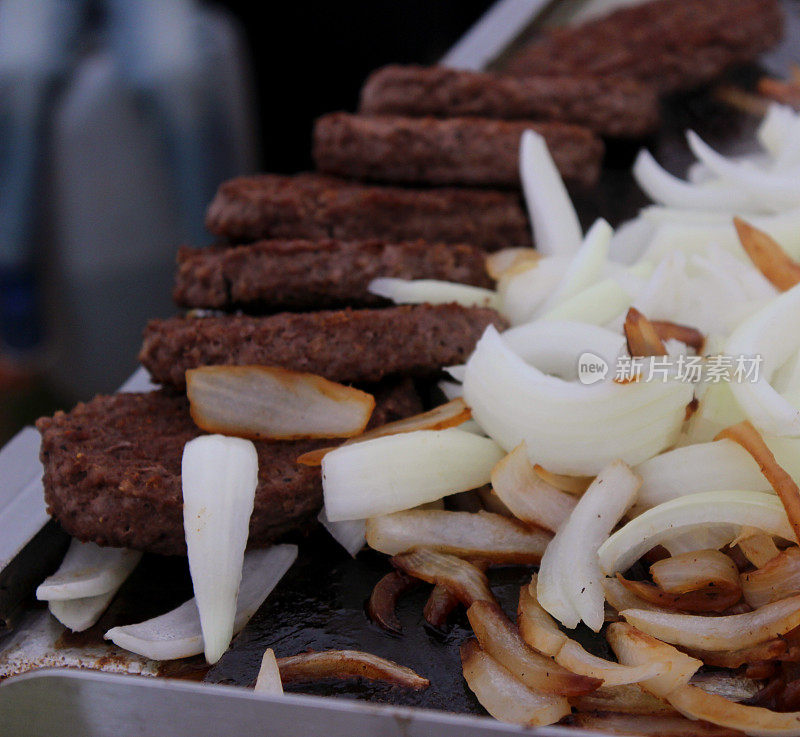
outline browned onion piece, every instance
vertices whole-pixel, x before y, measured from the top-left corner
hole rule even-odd
[[[800,548],[794,546],[784,550],[758,570],[740,575],[744,599],[752,606],[756,608],[765,604],[795,595],[800,593]]]
[[[517,621],[521,636],[530,646],[542,653],[554,658],[570,638],[561,631],[553,618],[539,603],[534,593],[538,580],[535,573],[529,586],[524,584],[520,590],[517,613]]]
[[[510,453],[495,465],[491,473],[492,488],[506,507],[522,522],[545,528],[553,532],[568,518],[577,503],[574,497],[552,486],[543,480],[536,474],[528,456],[526,445],[524,441]]]
[[[496,602],[480,600],[472,604],[467,611],[468,618],[481,648],[499,662],[526,686],[537,692],[573,696],[593,691],[603,683],[600,679],[576,674],[567,670],[549,658],[532,649],[524,642],[517,629],[506,616]]]
[[[394,556],[391,561],[395,567],[414,577],[430,583],[443,586],[467,607],[479,600],[495,601],[486,574],[474,565],[458,557],[426,548],[421,548],[410,552]]]
[[[794,261],[771,236],[739,218],[735,216],[733,220],[741,244],[755,266],[771,283],[781,291],[785,291],[800,283],[800,264]]]
[[[542,255],[534,249],[530,248],[517,247],[502,249],[486,256],[485,263],[487,272],[491,278],[497,281],[504,276],[508,276],[526,270],[537,263]]]
[[[645,691],[636,684],[627,684],[613,687],[602,686],[595,691],[584,695],[570,698],[570,702],[579,712],[594,711],[611,712],[629,714],[653,715],[675,714],[675,710],[668,702]]]
[[[753,458],[757,463],[762,473],[779,497],[783,505],[790,523],[798,539],[800,539],[800,489],[789,474],[781,467],[759,433],[749,421],[743,421],[720,432],[715,439],[727,438],[742,446]]]
[[[461,398],[457,398],[429,411],[383,425],[368,431],[346,442],[345,444],[364,441],[395,434],[406,433],[421,430],[441,430],[460,425],[470,419],[471,411]],[[327,447],[303,454],[297,458],[297,462],[302,465],[313,466],[321,466],[322,458],[336,447]]]
[[[575,495],[582,495],[593,481],[595,477],[583,476],[572,476],[552,473],[538,464],[534,464],[534,469],[539,477],[552,486],[562,491]]]
[[[651,565],[650,572],[653,579],[659,588],[672,594],[685,594],[704,590],[708,588],[740,591],[739,574],[736,566],[729,556],[717,550],[709,549],[681,554],[659,560]]]
[[[581,729],[619,735],[634,735],[646,737],[740,737],[742,733],[706,722],[688,719],[677,714],[665,715],[621,714],[593,712],[583,713],[579,712],[573,716],[573,724]]]
[[[701,589],[681,594],[670,593],[652,584],[642,581],[634,581],[625,579],[621,574],[617,574],[617,579],[629,590],[637,596],[648,602],[664,608],[681,611],[698,613],[711,612],[723,612],[740,600],[742,594],[739,584],[731,588],[721,586],[717,587],[712,585]]]
[[[286,440],[305,438],[325,438],[350,437],[363,432],[368,423],[375,405],[375,397],[360,390],[330,381],[318,375],[265,366],[205,366],[186,371],[186,390],[192,417],[196,425],[207,432],[233,435],[253,439]]]
[[[708,666],[730,668],[738,668],[744,665],[764,661],[779,660],[788,652],[788,643],[783,639],[778,638],[761,643],[752,647],[737,650],[715,651],[685,648],[685,652],[701,660]]]
[[[653,324],[641,313],[635,308],[631,306],[626,316],[624,327],[629,354],[635,357],[667,356],[667,351]]]
[[[440,628],[444,626],[453,610],[457,608],[460,603],[458,598],[454,595],[444,586],[437,584],[432,590],[428,598],[424,607],[423,614],[424,619],[433,627]],[[481,571],[485,572],[489,567],[489,563],[484,560],[471,560],[470,562]]]
[[[683,343],[700,353],[705,341],[705,336],[695,328],[667,321],[650,321],[661,341],[666,341],[672,339]]]
[[[367,605],[367,612],[371,620],[387,631],[397,634],[402,634],[402,627],[396,614],[396,606],[398,597],[418,583],[415,579],[409,577],[398,571],[393,571],[382,577],[374,587]]]
[[[547,531],[532,528],[514,519],[483,511],[477,513],[433,510],[410,510],[380,516],[369,519],[366,526],[366,539],[369,546],[388,555],[393,555],[421,547],[426,547],[465,557],[483,559],[493,563],[522,564],[538,563],[552,535]]]
[[[616,578],[604,578],[602,582],[606,599],[608,604],[619,612],[628,609],[644,609],[654,611],[666,612],[671,610],[651,603],[639,597],[627,588]]]
[[[497,720],[528,726],[541,726],[555,723],[571,712],[568,700],[562,696],[537,693],[526,687],[505,668],[493,658],[481,649],[476,640],[469,640],[460,648],[463,673],[468,685],[484,708]]]
[[[343,679],[358,678],[398,685],[417,690],[425,689],[430,685],[430,681],[408,668],[391,661],[366,652],[351,650],[331,650],[320,652],[309,652],[277,659],[282,683],[304,682],[332,678]]]

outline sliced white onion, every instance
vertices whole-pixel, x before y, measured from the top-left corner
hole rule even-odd
[[[502,277],[497,285],[500,312],[514,325],[526,323],[533,317],[564,276],[571,260],[564,257],[545,257],[523,269],[517,270]]]
[[[94,625],[101,617],[116,594],[117,588],[107,593],[91,597],[68,600],[53,600],[48,603],[49,612],[60,622],[73,632],[82,632]]]
[[[105,634],[105,638],[112,641],[121,648],[154,660],[168,660],[186,658],[204,652],[204,642],[196,600],[192,598],[177,608],[163,615],[140,623],[113,628]],[[244,627],[295,561],[298,551],[296,545],[278,545],[267,549],[250,551],[245,553],[233,627],[234,634]]]
[[[258,479],[258,455],[251,441],[219,435],[207,435],[190,440],[184,447],[182,465],[183,514],[189,565],[202,629],[206,659],[210,663],[216,663],[228,647],[233,634],[244,552],[246,546]]]
[[[235,435],[256,439],[280,439],[350,437],[363,432],[375,406],[375,398],[366,392],[331,381],[314,374],[264,366],[205,366],[186,371],[187,390],[193,421],[207,432]]]
[[[542,319],[585,322],[597,325],[606,325],[628,309],[634,296],[620,283],[618,278],[610,277],[598,282],[561,303],[542,315]]]
[[[601,569],[609,576],[619,571],[625,571],[645,553],[657,545],[688,532],[695,532],[708,526],[723,525],[750,526],[769,534],[789,540],[796,540],[783,507],[777,495],[759,492],[739,491],[711,491],[683,496],[650,509],[629,522],[603,543],[598,552]]]
[[[581,620],[598,633],[604,622],[604,594],[602,586],[602,574],[597,559],[597,551],[634,500],[641,481],[622,461],[615,461],[604,468],[579,500],[575,508],[547,547],[540,566],[537,589],[537,598],[542,607],[568,628],[575,628]]]
[[[761,145],[773,156],[777,156],[786,144],[787,138],[792,131],[795,118],[795,113],[790,107],[776,103],[771,103],[756,132],[756,137]]]
[[[126,549],[101,547],[93,543],[84,543],[74,538],[59,569],[38,586],[36,594],[38,600],[61,601],[94,597],[116,592],[141,559],[141,552]]]
[[[537,250],[546,255],[560,254],[573,255],[578,249],[582,239],[580,224],[567,190],[549,151],[545,140],[541,135],[528,129],[522,136],[520,146],[520,177]]]
[[[718,383],[706,384],[703,392],[699,399],[699,405],[687,424],[685,440],[688,443],[706,443],[712,441],[724,429],[745,419],[745,415],[734,396],[730,382],[722,381]]]
[[[366,519],[361,519],[347,520],[335,522],[328,520],[324,507],[318,515],[318,520],[334,539],[354,558],[366,543]]]
[[[640,512],[684,495],[719,490],[735,488],[743,490],[768,492],[771,488],[750,454],[737,444],[729,439],[677,448],[652,458],[638,465],[635,471],[643,479],[634,510]]]
[[[613,231],[608,222],[601,218],[594,223],[587,233],[561,281],[542,306],[541,311],[548,312],[568,299],[583,291],[598,281],[602,274],[608,259],[609,246]]]
[[[792,405],[771,386],[769,381],[773,373],[789,359],[798,348],[800,340],[800,284],[778,296],[734,331],[727,344],[726,351],[729,356],[752,358],[761,357],[757,380],[732,381],[730,389],[747,416],[758,429],[768,434],[800,437],[800,409]]]
[[[259,671],[254,688],[255,693],[278,695],[283,693],[283,687],[281,679],[280,672],[274,652],[271,648],[267,648],[264,653]]]
[[[379,438],[338,448],[327,454],[322,461],[322,474],[326,513],[330,521],[362,519],[411,508],[447,495],[476,488],[489,482],[491,470],[504,454],[501,448],[492,440],[456,429],[438,431],[418,431]]]
[[[434,304],[457,303],[467,307],[488,307],[496,309],[499,305],[497,294],[494,290],[453,282],[425,279],[410,280],[395,278],[383,277],[372,280],[367,288],[369,292],[393,301],[398,304],[419,304],[423,303]]]
[[[464,397],[481,427],[498,443],[509,452],[524,440],[534,461],[554,473],[574,475],[594,475],[610,462],[618,458],[630,464],[637,464],[654,455],[675,442],[685,415],[685,407],[692,398],[692,387],[689,383],[670,381],[634,382],[623,385],[607,381],[588,386],[567,382],[544,374],[511,351],[491,325],[478,343],[467,365],[464,381]]]
[[[654,224],[641,216],[624,223],[617,228],[609,245],[609,257],[615,262],[623,264],[632,264],[642,255],[652,236],[655,228]]]

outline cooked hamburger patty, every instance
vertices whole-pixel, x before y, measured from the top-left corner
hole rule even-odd
[[[267,317],[235,316],[159,319],[150,321],[145,330],[143,346],[139,358],[156,382],[184,387],[186,369],[207,365],[268,365],[315,373],[338,382],[377,382],[389,376],[432,374],[445,366],[464,363],[486,327],[491,323],[502,330],[506,325],[498,313],[487,308],[467,308],[454,304],[435,305],[423,304],[377,309],[327,311],[304,313],[283,313]]]
[[[368,291],[369,282],[376,277],[392,277],[408,279],[437,279],[487,287],[492,285],[484,266],[485,254],[481,249],[465,244],[430,244],[422,241],[394,244],[378,240],[348,242],[331,240],[319,241],[278,241],[272,240],[232,248],[180,249],[178,256],[178,268],[173,296],[177,304],[185,307],[221,309],[234,307],[253,308],[269,311],[318,309],[345,306],[374,306],[386,302]]]
[[[442,66],[391,65],[372,72],[361,91],[360,112],[368,114],[451,117],[475,116],[489,118],[561,121],[585,126],[603,136],[624,138],[645,136],[657,128],[659,120],[659,103],[656,95],[650,87],[632,80],[566,76],[514,77],[449,68]]]
[[[252,241],[264,238],[287,238],[356,240],[378,238],[393,242],[422,239],[431,242],[467,243],[490,250],[515,246],[531,246],[531,240],[527,220],[517,193],[447,188],[424,190],[362,185],[318,174],[286,176],[268,174],[234,179],[222,184],[208,210],[206,224],[212,233],[235,242]]]
[[[354,178],[387,182],[443,185],[519,186],[519,141],[525,129],[533,129],[545,138],[556,165],[566,181],[589,186],[598,180],[604,145],[589,129],[564,123],[494,120],[483,118],[419,118],[392,116],[364,116],[338,112],[325,115],[316,120],[313,138],[313,156],[318,169],[326,173]]]
[[[713,80],[727,69],[750,61],[780,40],[782,33],[783,17],[777,0],[655,0],[644,4],[618,10],[605,17],[577,26],[554,30],[542,39],[533,42],[512,59],[504,71],[523,76],[542,73],[564,75],[577,74],[605,77],[627,77],[646,83],[663,93],[693,88]]]
[[[99,396],[67,413],[59,412],[36,422],[42,436],[41,457],[44,467],[44,489],[49,512],[72,537],[105,545],[130,548],[165,554],[186,554],[182,513],[181,462],[184,443],[201,434],[190,418],[186,397],[161,392]],[[332,443],[314,440],[285,442],[255,442],[259,459],[259,474],[254,509],[250,523],[250,546],[266,546],[285,534],[306,525],[322,505],[320,469],[297,465],[296,458],[303,453]],[[422,411],[420,402],[410,380],[376,390],[377,405],[370,424],[379,425]]]

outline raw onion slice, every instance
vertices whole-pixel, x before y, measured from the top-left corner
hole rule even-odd
[[[715,549],[708,549],[663,559],[651,564],[650,571],[653,580],[659,588],[668,593],[683,594],[708,588],[725,589],[740,589],[739,574],[735,564],[729,556]]]
[[[684,495],[735,488],[743,490],[764,492],[770,489],[769,484],[759,470],[758,465],[746,451],[731,440],[720,440],[715,442],[700,443],[677,448],[654,457],[638,465],[635,471],[643,479],[634,510],[638,513]]]
[[[481,427],[509,453],[524,439],[535,461],[554,472],[571,475],[594,475],[617,457],[628,463],[638,463],[656,454],[676,440],[685,415],[685,408],[693,395],[690,383],[673,381],[635,382],[626,385],[605,381],[586,386],[548,376],[525,362],[508,347],[491,325],[478,343],[466,367],[463,396]]]
[[[186,389],[194,422],[204,431],[258,439],[283,440],[310,438],[350,437],[362,433],[376,404],[372,395],[313,374],[266,366],[206,366],[186,371]]]
[[[318,520],[329,533],[352,557],[356,556],[366,543],[366,520],[363,519],[332,522],[328,520],[323,507],[318,515]]]
[[[36,590],[37,600],[61,601],[88,598],[116,592],[141,559],[141,552],[120,548],[101,547],[92,542],[86,543],[73,539],[59,569],[45,580]]]
[[[634,296],[627,287],[622,284],[620,278],[610,277],[599,281],[570,298],[565,300],[542,315],[540,319],[582,322],[597,325],[606,325],[616,318],[630,306]]]
[[[797,737],[800,733],[800,712],[775,712],[762,707],[743,705],[717,695],[708,693],[694,686],[686,686],[669,694],[667,698],[678,711],[692,719],[700,719],[733,730],[737,730],[753,737]]]
[[[394,571],[387,574],[380,579],[373,589],[367,604],[367,613],[372,621],[386,631],[396,634],[402,634],[402,627],[396,613],[397,600],[401,595],[416,585],[417,581],[398,571]]]
[[[496,465],[490,474],[493,491],[516,518],[528,524],[536,525],[555,532],[567,519],[577,503],[575,498],[549,485],[537,475],[528,457],[524,441]]]
[[[727,427],[745,419],[745,415],[734,396],[729,382],[722,382],[715,384],[711,384],[698,390],[703,392],[699,397],[699,403],[694,413],[690,418],[686,426],[682,445],[706,443],[714,440],[720,431]],[[738,488],[747,488],[732,484]]]
[[[544,255],[562,254],[571,255],[578,251],[582,240],[580,224],[572,202],[543,137],[531,129],[523,133],[520,144],[520,177],[529,216],[532,224],[534,241],[537,250]]]
[[[497,287],[499,302],[499,311],[514,325],[524,324],[531,320],[551,293],[562,279],[568,268],[571,259],[558,256],[546,256],[534,263],[522,264],[517,268],[509,270],[499,281]]]
[[[417,690],[423,690],[429,687],[430,681],[409,668],[387,659],[369,653],[352,650],[330,650],[321,652],[309,652],[281,658],[277,661],[282,681],[286,683],[306,682],[331,678],[347,679],[358,678],[401,686]]]
[[[441,430],[462,425],[471,418],[470,410],[461,398],[457,397],[446,403],[430,410],[419,414],[379,426],[345,442],[346,445],[386,436],[421,430]],[[296,461],[303,465],[316,466],[320,465],[324,456],[339,446],[334,446],[304,453]]]
[[[689,719],[677,714],[665,715],[600,713],[579,711],[573,718],[573,725],[579,729],[617,735],[629,735],[639,737],[739,737],[742,733],[705,722]]]
[[[647,357],[667,355],[667,351],[654,325],[640,312],[634,306],[628,310],[624,325],[624,330],[627,342],[628,352],[631,356]]]
[[[105,633],[105,639],[112,641],[121,648],[154,660],[172,660],[198,655],[204,651],[203,637],[196,600],[193,598],[168,613],[140,623],[113,628]],[[234,633],[239,632],[247,623],[291,566],[296,559],[298,550],[296,545],[277,545],[267,549],[250,551],[245,554],[233,628]]]
[[[372,518],[367,521],[367,542],[371,548],[389,555],[396,555],[418,547],[429,547],[443,552],[500,563],[515,564],[538,564],[552,536],[545,531],[532,529],[515,520],[484,511],[476,513],[455,511],[423,510],[411,510]]]
[[[533,691],[564,696],[575,696],[595,690],[602,682],[600,679],[572,673],[528,646],[514,626],[495,602],[480,600],[472,604],[467,611],[469,622],[482,649],[501,664],[516,678]]]
[[[267,648],[264,653],[258,675],[254,687],[256,693],[275,695],[283,694],[283,689],[279,667],[274,652],[271,648]]]
[[[238,589],[241,581],[243,560],[258,481],[258,455],[251,441],[219,435],[207,435],[190,440],[184,447],[181,471],[184,527],[190,571],[202,629],[206,659],[211,664],[216,663],[228,647],[233,634]]]
[[[615,461],[602,470],[578,502],[570,516],[560,528],[545,551],[540,567],[536,596],[542,607],[567,627],[574,628],[581,620],[597,633],[604,623],[604,595],[602,585],[602,574],[597,559],[597,551],[633,501],[641,481],[622,461]]]
[[[746,222],[740,218],[734,216],[734,224],[741,243],[745,251],[753,263],[766,278],[781,291],[785,291],[800,283],[800,264],[789,257],[781,247],[771,236]]]
[[[631,667],[637,667],[657,661],[663,666],[660,674],[640,682],[643,688],[656,697],[665,698],[676,689],[686,685],[702,665],[702,662],[651,636],[626,623],[619,622],[610,624],[607,631],[607,639],[621,664]]]
[[[466,606],[470,606],[477,600],[495,601],[490,588],[487,576],[480,568],[461,558],[426,548],[420,548],[411,552],[393,556],[391,562],[398,569],[421,580],[444,587]]]
[[[644,715],[648,718],[654,718],[670,714],[675,715],[675,709],[666,701],[654,696],[634,683],[611,687],[602,686],[594,692],[570,699],[571,704],[575,707],[578,713],[593,712],[612,713],[608,716],[619,715]]]
[[[710,491],[681,497],[656,506],[630,521],[603,543],[598,552],[601,569],[608,575],[626,570],[650,549],[683,533],[704,529],[711,525],[747,525],[785,539],[794,540],[794,535],[780,500],[774,494],[746,491]]]
[[[555,723],[572,712],[566,697],[537,693],[526,687],[498,662],[482,650],[475,640],[469,640],[460,648],[464,678],[482,706],[497,720],[527,726],[541,726]]]
[[[742,446],[753,458],[758,464],[761,471],[780,499],[784,507],[788,519],[794,530],[796,539],[800,539],[800,489],[790,475],[779,465],[770,449],[750,422],[744,421],[722,431],[718,437],[731,440]]]
[[[499,305],[497,293],[493,290],[460,283],[428,279],[409,280],[396,278],[382,277],[371,280],[367,291],[399,304],[419,304],[423,303],[434,304],[456,303],[468,307],[487,307],[496,309]]]
[[[326,513],[330,521],[367,518],[407,509],[456,493],[476,488],[489,482],[491,470],[505,453],[493,440],[455,429],[438,431],[417,431],[382,437],[340,447],[326,455],[322,462],[322,477]]]
[[[525,642],[538,651],[555,659],[557,663],[572,672],[602,680],[604,686],[609,687],[633,683],[657,675],[661,666],[657,663],[633,668],[599,658],[586,651],[579,643],[569,638],[561,631],[553,618],[540,606],[533,593],[536,584],[534,576],[530,586],[521,587],[518,609],[518,624],[521,635]]]
[[[73,632],[82,632],[91,627],[98,621],[114,597],[117,589],[97,596],[67,600],[53,600],[48,602],[48,608],[50,612],[56,619]]]
[[[526,268],[538,262],[541,257],[539,252],[532,248],[513,247],[503,249],[487,255],[485,261],[486,270],[490,277],[496,281],[509,274]]]
[[[642,631],[667,642],[689,648],[720,651],[741,649],[754,646],[786,633],[800,625],[800,596],[795,596],[765,605],[753,611],[741,614],[711,617],[685,614],[655,612],[640,610],[624,610],[620,613],[628,622]]]
[[[762,357],[763,361],[756,381],[730,382],[731,390],[750,421],[761,431],[768,434],[793,437],[800,436],[800,409],[793,406],[768,383],[773,372],[788,360],[797,349],[800,332],[800,284],[780,295],[737,328],[728,340],[725,352],[731,356]]]
[[[791,547],[781,552],[758,569],[741,575],[741,582],[744,598],[750,606],[757,608],[766,604],[800,594],[800,549],[796,547]]]

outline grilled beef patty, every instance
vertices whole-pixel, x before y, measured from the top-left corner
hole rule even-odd
[[[79,404],[70,412],[39,419],[36,425],[42,435],[41,458],[44,468],[44,491],[49,513],[75,538],[104,545],[130,548],[164,554],[186,554],[182,512],[181,463],[184,443],[202,434],[190,417],[186,397],[161,391],[144,394],[121,394],[95,397],[91,402]],[[250,546],[266,546],[285,534],[309,524],[322,505],[321,470],[296,464],[300,454],[331,444],[331,440],[308,440],[304,441],[256,442],[259,460],[259,474],[253,514],[250,521]],[[410,379],[402,382],[373,389],[377,402],[370,425],[375,426],[420,412],[422,406]]]

